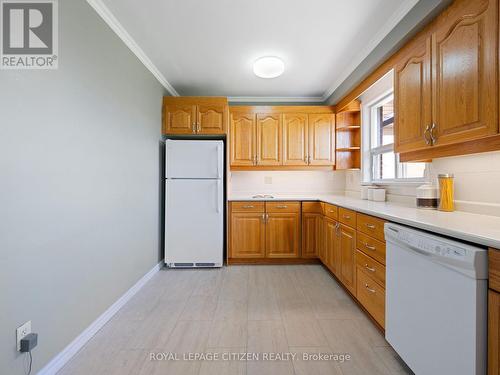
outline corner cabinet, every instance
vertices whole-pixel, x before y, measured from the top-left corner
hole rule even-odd
[[[480,0],[476,1],[456,0],[422,33],[407,44],[401,52],[401,57],[395,65],[395,151],[401,153],[401,161],[416,161],[446,156],[477,152],[479,145],[472,142],[498,134],[498,2],[494,0]]]
[[[164,97],[163,102],[163,134],[170,135],[216,135],[227,133],[228,117],[228,107],[227,98],[221,97]]]

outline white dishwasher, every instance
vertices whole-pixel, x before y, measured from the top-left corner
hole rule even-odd
[[[486,375],[487,357],[487,280],[488,270],[486,249],[481,248],[391,223],[384,225],[387,245],[386,264],[386,339],[416,375]]]

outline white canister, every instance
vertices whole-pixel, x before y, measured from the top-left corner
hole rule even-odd
[[[369,199],[368,194],[371,187],[370,185],[363,185],[365,186],[361,186],[361,199],[365,200]]]
[[[368,192],[369,200],[382,202],[386,200],[386,191],[384,188],[376,187],[371,187]]]

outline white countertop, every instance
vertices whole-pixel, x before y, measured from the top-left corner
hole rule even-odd
[[[230,195],[229,201],[254,201],[258,200],[269,201],[297,200],[304,201],[321,201],[370,215],[375,216],[394,222],[422,229],[473,243],[500,249],[500,217],[469,213],[457,211],[449,213],[435,210],[425,210],[393,202],[376,202],[349,197],[343,195],[323,194],[309,194],[277,195],[273,194],[274,198],[253,199],[251,194],[234,193]]]

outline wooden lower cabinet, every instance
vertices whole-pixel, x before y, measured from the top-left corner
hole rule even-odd
[[[320,234],[321,224],[321,215],[317,213],[302,213],[302,257],[307,258],[314,258],[318,257],[321,238]]]
[[[295,259],[300,257],[301,241],[301,202],[277,202],[247,201],[245,202],[231,202],[229,218],[229,247],[228,254],[230,259],[255,259],[251,262],[259,262],[265,258],[288,259]]]
[[[339,228],[339,236],[338,243],[341,260],[340,269],[340,279],[346,288],[354,295],[356,295],[356,230],[348,226],[341,224]]]
[[[230,222],[230,232],[229,238],[230,244],[230,258],[261,258],[265,256],[265,214],[257,212],[232,212]]]
[[[325,258],[324,263],[329,269],[333,273],[340,278],[341,260],[341,256],[339,242],[339,225],[336,221],[329,218],[324,218],[324,225],[325,253]]]
[[[266,213],[266,257],[273,258],[295,258],[299,256],[300,230],[300,212],[286,212],[280,213],[278,212]]]
[[[488,300],[489,304],[488,311],[488,375],[500,375],[500,294],[490,288]]]
[[[357,276],[357,284],[356,297],[365,308],[382,327],[385,328],[385,289],[370,276],[363,271],[358,269]]]

